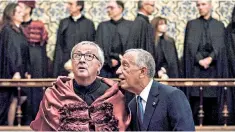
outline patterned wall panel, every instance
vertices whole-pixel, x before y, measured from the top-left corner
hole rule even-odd
[[[150,18],[151,19],[156,16],[160,16],[164,17],[168,19],[168,34],[173,37],[176,41],[176,47],[180,57],[182,56],[183,48],[184,36],[185,28],[187,21],[195,18],[199,16],[196,5],[196,1],[186,0],[155,0],[156,5],[156,9],[154,13]],[[66,8],[66,0],[54,0],[50,1],[46,0],[37,0],[36,7],[33,12],[33,19],[40,20],[44,22],[49,33],[49,40],[47,48],[47,55],[52,59],[54,52],[55,43],[56,39],[56,34],[59,22],[63,18],[70,16]],[[106,12],[106,5],[107,1],[101,0],[85,0],[85,8],[83,13],[89,18],[93,20],[96,27],[102,21],[109,19]],[[231,13],[234,6],[235,0],[212,0],[213,7],[213,11],[212,13],[213,17],[217,19],[222,21],[226,27],[229,22],[231,17]],[[133,0],[125,0],[125,9],[123,14],[125,18],[130,20],[134,20],[137,10],[137,1]],[[14,2],[16,0],[8,0],[6,1],[0,1],[0,14],[2,15],[3,10],[6,5],[10,2]]]

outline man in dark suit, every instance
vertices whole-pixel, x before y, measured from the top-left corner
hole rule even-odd
[[[178,130],[187,131],[194,131],[195,129],[192,113],[189,103],[186,97],[182,91],[176,88],[158,83],[158,82],[153,80],[155,73],[155,62],[151,54],[145,50],[139,49],[128,49],[125,53],[121,60],[121,66],[118,68],[117,73],[119,75],[120,83],[121,88],[133,93],[137,96],[129,103],[129,105],[131,112],[132,118],[131,122],[130,129],[134,131],[180,131]]]
[[[60,22],[57,33],[57,37],[56,41],[53,64],[53,77],[57,77],[61,75],[66,76],[70,73],[64,68],[66,63],[67,62],[68,62],[70,58],[70,54],[73,47],[76,44],[83,41],[94,41],[95,39],[95,27],[93,22],[82,14],[82,12],[85,8],[85,1],[79,0],[67,0],[67,8],[70,13],[70,16],[63,19]]]
[[[184,72],[185,78],[228,78],[228,66],[226,53],[226,49],[224,41],[225,32],[223,23],[213,18],[211,15],[212,6],[211,1],[207,0],[197,0],[197,6],[200,16],[199,18],[189,21],[186,28],[184,47],[184,53],[183,57],[184,63]],[[203,105],[204,115],[203,124],[208,125],[212,125],[223,124],[224,118],[222,115],[224,99],[224,92],[223,88],[216,87],[214,88],[203,87]],[[199,91],[199,87],[195,87],[193,88],[189,88],[186,92],[189,97],[190,103],[192,108],[195,124],[199,124],[198,118],[198,114],[200,102]],[[230,100],[227,102],[232,102],[230,97],[228,96],[227,100]],[[229,111],[231,112],[230,106],[233,104],[228,104]],[[228,93],[230,94],[230,89],[228,89]]]
[[[149,21],[149,16],[152,15],[155,9],[155,1],[149,0],[139,0],[138,3],[138,12],[136,17],[131,28],[128,39],[126,49],[137,48],[141,48],[145,50],[146,50],[152,54],[154,54],[154,30],[152,26]]]

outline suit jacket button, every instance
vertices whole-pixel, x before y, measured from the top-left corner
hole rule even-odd
[[[156,102],[153,102],[152,105],[155,106],[156,104]]]

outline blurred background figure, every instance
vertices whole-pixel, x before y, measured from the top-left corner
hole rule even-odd
[[[186,27],[184,47],[184,52],[183,56],[184,62],[184,72],[185,78],[228,78],[228,73],[227,60],[225,42],[224,36],[225,36],[224,24],[222,22],[215,19],[211,16],[212,6],[211,1],[207,0],[197,0],[197,6],[200,17],[195,19],[188,22]],[[215,125],[223,123],[223,119],[222,114],[219,114],[223,111],[223,107],[224,97],[223,99],[224,92],[223,88],[219,87],[212,88],[208,87],[203,87],[203,104],[204,114],[203,123],[206,125]],[[199,106],[200,104],[199,87],[192,88],[188,88],[186,93],[189,97],[191,106],[193,111],[195,124],[199,124],[198,116]]]
[[[225,31],[225,41],[227,52],[228,59],[229,75],[230,78],[235,78],[235,5],[232,12],[232,17],[230,22],[227,27]],[[231,99],[229,99],[229,106],[231,106],[227,108],[229,108],[229,124],[231,121],[231,125],[233,123],[234,125],[235,119],[235,89],[234,87],[232,88],[228,88],[229,92],[230,90],[232,91],[227,93],[230,94],[229,97],[234,97]]]
[[[178,55],[177,53],[174,39],[169,36],[166,34],[167,28],[167,21],[165,18],[159,17],[155,17],[151,22],[152,25],[155,30],[155,55],[153,55],[156,63],[156,73],[157,73],[155,77],[162,78],[162,79],[173,78],[178,78],[179,76],[179,66]]]
[[[26,38],[24,35],[20,25],[23,21],[23,17],[24,13],[21,7],[16,3],[9,3],[5,8],[3,12],[3,15],[0,30],[1,30],[0,39],[0,78],[4,78],[11,79],[11,78],[16,79],[24,78],[27,73],[29,70],[30,63],[29,50],[28,43]],[[16,88],[6,88],[8,89],[1,88],[0,91],[0,107],[1,105],[0,114],[0,124],[2,125],[6,125],[7,123],[7,116],[8,114],[8,119],[9,125],[13,125],[17,103],[17,92]],[[26,100],[28,93],[28,89],[26,88],[21,88],[22,92],[21,94],[22,96],[20,104],[21,104]],[[23,110],[23,119],[27,118],[27,117],[24,112]],[[13,100],[12,99],[12,95],[14,95]],[[9,106],[10,106],[10,110],[9,111]]]
[[[19,0],[18,3],[22,8],[24,12],[24,21],[22,24],[23,31],[27,39],[29,46],[30,64],[31,77],[34,78],[47,78],[48,76],[48,60],[46,50],[46,46],[48,38],[48,34],[44,26],[44,23],[38,20],[32,20],[31,16],[35,7],[36,2],[34,1]],[[26,124],[29,124],[36,116],[43,94],[43,89],[41,88],[30,88],[29,90],[29,94],[27,97],[27,108],[28,120],[27,118],[28,123]]]
[[[153,14],[155,7],[155,1],[147,0],[141,0],[139,1],[138,2],[138,12],[136,17],[133,23],[130,34],[128,40],[128,45],[127,49],[136,48],[141,48],[148,51],[149,52],[153,55],[154,53],[154,30],[152,26],[149,21],[149,16]]]
[[[100,76],[104,77],[113,78],[118,77],[115,73],[120,64],[120,60],[119,56],[123,54],[127,46],[127,41],[132,23],[131,21],[124,19],[122,14],[124,10],[124,3],[120,1],[111,0],[107,5],[107,12],[111,20],[102,22],[99,24],[96,35],[96,41],[101,47],[104,51],[105,55],[105,63],[101,71]]]
[[[84,8],[84,1],[80,0],[68,0],[67,3],[67,7],[70,13],[70,16],[61,20],[59,26],[57,33],[57,37],[54,55],[53,66],[53,77],[56,77],[60,75],[65,75],[66,77],[69,73],[65,68],[64,70],[64,65],[70,58],[70,53],[74,45],[82,41],[94,41],[95,37],[95,28],[93,22],[85,17],[82,13],[82,12]]]

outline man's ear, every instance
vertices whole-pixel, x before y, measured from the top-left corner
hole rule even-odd
[[[99,66],[98,70],[99,72],[102,68],[102,66],[101,62],[97,65]]]
[[[147,76],[147,68],[146,67],[142,67],[140,70],[140,78],[143,78]]]

